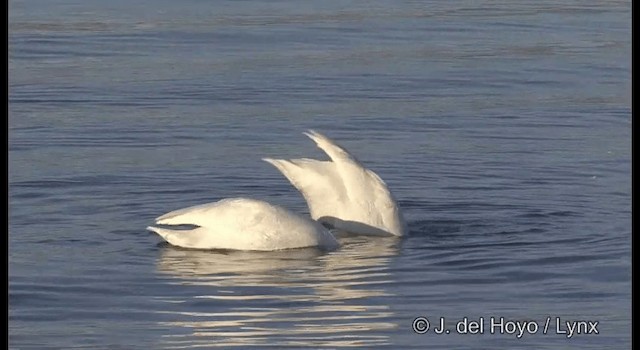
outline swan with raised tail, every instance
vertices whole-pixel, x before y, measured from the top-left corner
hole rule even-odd
[[[259,200],[246,198],[230,198],[214,202],[173,211],[156,218],[156,224],[163,225],[189,225],[198,227],[190,229],[172,229],[148,226],[147,229],[156,233],[172,245],[186,248],[270,251],[275,250],[310,247],[316,247],[327,250],[332,250],[338,247],[338,243],[334,236],[324,227],[320,223],[292,212],[285,208]]]
[[[403,236],[407,234],[407,226],[400,208],[395,198],[383,180],[373,171],[364,167],[358,160],[345,149],[329,138],[313,130],[303,133],[311,139],[329,156],[330,160],[326,161],[305,158],[288,160],[267,158],[262,158],[276,167],[304,197],[308,205],[312,218],[330,227],[357,234]]]

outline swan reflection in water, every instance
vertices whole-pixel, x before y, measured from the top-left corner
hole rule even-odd
[[[389,333],[397,326],[385,299],[392,296],[385,288],[393,282],[389,267],[390,260],[397,254],[399,239],[392,237],[348,237],[341,239],[342,247],[335,252],[325,253],[313,248],[267,252],[186,250],[168,247],[163,250],[158,263],[158,271],[170,276],[170,296],[162,298],[166,306],[164,313],[170,321],[162,323],[176,332],[164,337],[165,346],[175,348],[222,346],[308,346],[323,347],[376,346],[389,344]]]

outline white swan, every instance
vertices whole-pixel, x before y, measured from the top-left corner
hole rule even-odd
[[[244,198],[232,198],[221,200],[217,202],[194,206],[170,212],[157,218],[155,224],[166,225],[194,225],[199,227],[191,229],[177,230],[154,227],[147,227],[147,229],[156,233],[172,245],[186,248],[248,250],[266,251],[307,247],[317,247],[328,250],[337,249],[338,243],[334,236],[318,222],[294,213],[282,207],[259,200]]]
[[[290,160],[263,158],[263,160],[272,164],[302,193],[309,207],[312,218],[341,230],[359,234],[404,236],[407,232],[407,226],[396,200],[382,179],[375,173],[365,167],[345,149],[320,133],[310,130],[304,134],[313,140],[329,157],[331,161],[321,161],[307,158]]]

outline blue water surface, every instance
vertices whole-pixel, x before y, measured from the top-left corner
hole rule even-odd
[[[16,349],[345,348],[420,349],[628,349],[631,345],[631,1],[263,1],[188,1],[9,0],[9,348]],[[311,127],[339,141],[386,181],[404,209],[411,233],[407,238],[340,237],[341,248],[331,253],[308,249],[264,253],[184,250],[173,248],[145,229],[159,215],[175,209],[235,196],[257,197],[307,215],[305,199],[263,158],[325,157],[302,133]],[[492,325],[492,319],[531,325],[523,335]],[[598,335],[589,327],[569,337],[566,321],[597,325]],[[411,330],[415,318],[424,316],[432,325],[424,335]],[[482,332],[465,329],[463,318],[484,325]],[[434,333],[442,317],[450,334]]]

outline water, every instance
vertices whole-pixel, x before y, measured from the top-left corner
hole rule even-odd
[[[631,121],[631,3],[627,1],[347,1],[298,2],[288,1],[14,1],[9,1],[9,346],[14,349],[98,348],[102,349],[219,347],[260,348],[445,348],[630,349],[631,209],[630,159]],[[269,253],[188,251],[172,248],[144,229],[156,216],[178,208],[234,196],[258,197],[307,214],[303,198],[262,157],[323,157],[301,132],[312,127],[338,140],[390,184],[406,214],[411,233],[406,239],[341,237],[342,248],[329,254],[310,249]],[[490,334],[490,317],[536,322],[536,334]],[[577,334],[568,339],[563,321],[597,321],[598,334]],[[485,323],[484,335],[459,334],[455,324],[464,318]],[[423,315],[433,323],[426,335],[415,334],[411,322]],[[439,318],[444,317],[451,334],[434,334]],[[542,334],[547,317],[551,317],[547,334]]]

